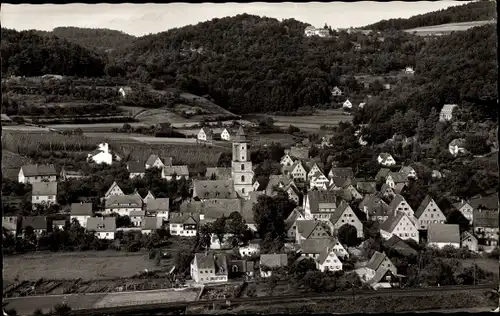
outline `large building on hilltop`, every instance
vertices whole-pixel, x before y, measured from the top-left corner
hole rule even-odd
[[[234,186],[234,191],[236,191],[238,195],[245,198],[249,196],[249,193],[253,191],[253,177],[254,175],[252,165],[250,158],[248,145],[249,141],[247,140],[246,135],[242,127],[241,126],[233,139],[232,156],[232,178]]]

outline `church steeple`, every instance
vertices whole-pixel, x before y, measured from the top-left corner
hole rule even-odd
[[[250,192],[253,191],[252,180],[253,182],[253,170],[248,149],[248,142],[245,132],[241,126],[233,139],[232,154],[232,178],[234,185],[234,189],[239,195],[243,197],[247,197]]]

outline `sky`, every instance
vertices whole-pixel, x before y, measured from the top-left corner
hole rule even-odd
[[[427,1],[405,2],[398,1],[390,2],[382,2],[364,1],[360,2],[300,3],[285,2],[281,3],[265,3],[261,2],[245,3],[229,3],[219,4],[209,3],[193,4],[181,3],[159,4],[65,4],[61,5],[51,4],[34,5],[30,4],[21,4],[13,5],[2,3],[0,15],[2,27],[20,30],[35,29],[49,31],[56,27],[63,26],[70,26],[92,28],[107,28],[122,31],[131,35],[140,36],[152,33],[162,32],[172,28],[180,27],[205,21],[244,13],[281,19],[292,18],[321,28],[325,23],[335,28],[361,27],[384,19],[397,18],[407,18],[415,15],[447,8],[453,6],[464,4],[471,1],[449,1],[444,0],[433,2]]]

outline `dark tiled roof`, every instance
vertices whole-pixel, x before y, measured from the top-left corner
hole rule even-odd
[[[169,198],[157,198],[157,199],[149,201],[146,206],[146,210],[151,211],[168,211],[169,209]]]
[[[145,165],[142,163],[137,161],[127,162],[127,168],[130,173],[145,173]]]
[[[318,212],[320,208],[320,204],[331,204],[332,208],[336,208],[338,203],[340,199],[336,193],[332,191],[311,191],[309,192],[308,193],[308,199],[311,213],[313,213]]]
[[[160,225],[157,217],[151,217],[147,216],[149,217],[144,217],[141,223],[141,229],[146,230],[153,230],[158,229],[162,226]]]
[[[346,167],[342,168],[338,167],[334,167],[330,170],[329,175],[330,177],[339,178],[352,178],[355,176],[351,167]]]
[[[138,194],[136,195],[111,196],[106,200],[105,205],[106,208],[127,207],[142,207],[143,202],[141,197]]]
[[[405,214],[402,212],[398,212],[395,214],[389,214],[388,218],[379,226],[380,228],[381,229],[385,231],[390,233],[394,230],[396,226]]]
[[[371,270],[377,271],[381,264],[385,259],[386,258],[386,254],[375,251],[375,252],[370,259],[366,265],[366,268],[373,269]]]
[[[169,221],[170,223],[185,224],[198,224],[199,220],[199,216],[187,214],[177,214],[177,216],[175,216],[173,213],[172,216]]]
[[[55,165],[25,165],[21,167],[21,168],[25,177],[41,176],[57,176],[58,174],[54,166]]]
[[[426,195],[424,199],[422,201],[418,208],[415,212],[414,215],[417,219],[420,218],[420,217],[430,202],[434,200],[428,195]]]
[[[22,229],[26,229],[27,227],[31,227],[34,229],[47,229],[47,217],[45,216],[28,216],[22,218]]]
[[[392,176],[391,177],[395,184],[396,183],[404,183],[408,182],[407,176],[403,173],[399,172],[389,172],[388,176]]]
[[[303,211],[301,208],[297,207],[292,211],[285,221],[286,232],[287,231],[293,226],[293,225],[300,216],[304,217]]]
[[[300,249],[301,253],[306,254],[319,254],[323,252],[326,248],[332,244],[336,243],[335,242],[334,238],[323,238],[319,239],[310,239],[304,240],[301,242]]]
[[[116,218],[114,217],[90,217],[87,221],[87,231],[106,232],[114,232],[116,229]]]
[[[390,169],[386,168],[381,168],[378,172],[375,178],[377,179],[379,178],[383,178],[387,177],[388,173],[389,175]]]
[[[401,202],[406,202],[406,201],[402,195],[398,194],[396,194],[389,205],[390,209],[394,211],[395,210],[396,210],[398,206],[399,206]]]
[[[197,196],[202,199],[209,199],[213,198],[222,199],[233,199],[237,197],[235,190],[234,192],[233,180],[195,180],[193,186]]]
[[[499,206],[498,205],[499,202],[498,197],[498,192],[495,192],[495,193],[487,195],[488,196],[478,197],[470,199],[469,204],[475,209],[481,208],[493,210],[498,210]]]
[[[336,210],[334,214],[329,219],[331,223],[335,225],[337,222],[342,216],[345,211],[350,207],[348,203],[344,201],[342,201],[339,206]]]
[[[290,155],[299,159],[308,159],[309,157],[309,148],[307,147],[302,147],[292,146],[290,149]]]
[[[57,182],[36,182],[32,184],[32,196],[36,196],[57,195]]]
[[[205,214],[205,220],[216,219],[223,217],[228,217],[231,213],[236,212],[241,213],[242,205],[243,200],[235,198],[233,199],[210,199],[203,201],[194,201],[183,203],[180,208],[180,212],[188,214]]]
[[[173,176],[174,174],[178,176],[189,176],[189,170],[187,165],[178,165],[176,166],[165,166],[164,169],[164,174],[167,176]]]
[[[71,216],[92,216],[93,212],[92,211],[92,203],[72,203],[71,206]]]
[[[366,193],[370,194],[376,192],[376,182],[368,181],[356,181],[356,187],[359,192]]]
[[[285,254],[262,254],[260,257],[260,265],[263,266],[270,267],[268,268],[283,267],[288,266],[288,262],[287,255]]]
[[[117,181],[113,182],[113,183],[105,194],[105,196],[108,196],[115,187],[118,187],[122,193],[123,193],[123,192],[119,186],[116,182]]]
[[[210,179],[214,174],[217,180],[231,180],[232,174],[232,168],[214,167],[208,167],[206,171],[206,172],[205,176]]]
[[[459,225],[453,224],[430,223],[428,227],[428,242],[444,243],[445,242],[460,243],[460,238]]]
[[[408,166],[403,166],[400,170],[399,172],[404,174],[404,175],[408,177],[410,174],[411,173],[416,171],[412,168],[414,167]]]
[[[473,214],[473,223],[474,227],[485,227],[498,228],[499,226],[499,214],[498,210],[486,210],[488,209],[482,210],[474,209]]]
[[[145,164],[148,165],[153,165],[155,162],[159,157],[159,156],[155,154],[151,154],[147,160]]]

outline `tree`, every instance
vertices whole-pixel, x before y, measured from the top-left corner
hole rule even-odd
[[[340,227],[338,231],[338,235],[339,241],[343,244],[347,245],[348,247],[352,247],[356,246],[360,244],[360,241],[357,236],[357,229],[353,226],[349,224],[345,224]]]
[[[276,276],[273,274],[272,273],[270,277],[268,277],[266,285],[267,285],[267,287],[266,289],[268,293],[268,295],[272,296],[277,285],[278,280]]]
[[[59,304],[55,305],[53,314],[57,316],[69,316],[72,308],[65,303],[61,303],[63,304]]]
[[[447,219],[447,223],[450,224],[455,224],[459,225],[460,230],[460,234],[461,233],[465,231],[468,231],[470,227],[470,223],[468,219],[464,217],[462,213],[457,210],[453,210],[448,214]]]
[[[471,153],[475,155],[483,155],[489,153],[491,150],[488,144],[487,143],[487,136],[475,135],[467,135],[465,139],[465,146],[467,150]]]

